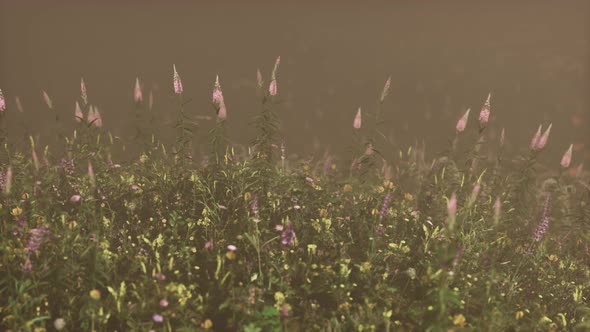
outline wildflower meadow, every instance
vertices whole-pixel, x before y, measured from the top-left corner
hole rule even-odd
[[[449,124],[446,149],[430,156],[423,145],[396,146],[382,133],[387,124],[381,117],[396,94],[388,77],[382,91],[375,91],[374,105],[350,105],[350,126],[338,130],[350,132],[347,152],[306,159],[289,154],[289,142],[281,130],[281,57],[253,76],[260,107],[253,123],[257,133],[250,142],[231,142],[226,125],[232,121],[232,104],[225,102],[222,77],[211,78],[211,109],[198,115],[186,108],[188,84],[184,87],[182,66],[171,65],[167,91],[178,107],[166,111],[174,115],[176,134],[174,145],[160,142],[157,122],[151,112],[154,95],[144,87],[141,78],[131,79],[130,95],[137,110],[137,126],[132,141],[142,151],[128,163],[113,157],[121,142],[108,130],[118,124],[102,116],[83,78],[80,82],[80,95],[65,117],[45,90],[39,96],[54,117],[51,140],[41,141],[30,135],[22,145],[5,136],[20,106],[5,102],[16,97],[0,89],[1,163],[0,172],[0,331],[360,331],[590,331],[590,177],[573,146],[552,144],[552,136],[561,134],[549,123],[534,120],[521,130],[530,132],[530,142],[512,142],[518,151],[506,151],[509,131],[492,138],[488,129],[493,120],[495,93],[481,96],[481,104],[457,111],[455,123]],[[207,141],[195,140],[198,116],[214,120]],[[546,164],[538,159],[550,149],[563,156]],[[65,123],[77,125],[75,131],[65,131]]]

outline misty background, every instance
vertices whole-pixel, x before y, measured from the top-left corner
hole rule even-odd
[[[576,143],[573,165],[590,160],[590,106],[590,1],[457,2],[406,1],[342,3],[337,1],[311,2],[283,1],[262,2],[148,1],[121,2],[63,1],[42,2],[0,0],[0,87],[6,96],[9,143],[25,145],[25,127],[43,141],[54,135],[54,117],[41,99],[41,90],[46,90],[67,128],[74,129],[74,105],[79,95],[80,77],[85,79],[90,102],[101,110],[104,127],[130,146],[136,112],[132,93],[136,76],[142,81],[145,101],[151,89],[155,97],[153,109],[159,117],[165,143],[173,143],[177,104],[172,93],[172,67],[175,63],[183,82],[187,113],[193,116],[215,116],[210,100],[215,76],[219,74],[228,112],[227,124],[232,142],[247,145],[257,135],[251,121],[261,108],[255,91],[257,67],[268,83],[276,56],[282,56],[278,76],[279,115],[288,152],[303,155],[322,155],[325,149],[342,154],[352,143],[352,122],[358,107],[373,112],[386,79],[392,76],[392,90],[383,107],[386,132],[400,148],[424,141],[431,155],[447,147],[454,134],[455,123],[468,107],[473,108],[468,129],[476,127],[477,115],[489,92],[493,93],[489,137],[496,140],[503,126],[510,152],[525,152],[539,124],[553,123],[552,135],[541,161],[558,168],[559,159],[570,143]],[[204,144],[214,120],[201,120],[195,134],[195,144]],[[114,150],[114,158],[135,159],[140,149],[128,148],[128,152]],[[20,97],[24,113],[18,114],[14,97]]]

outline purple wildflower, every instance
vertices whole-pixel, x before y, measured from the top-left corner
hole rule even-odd
[[[159,323],[163,322],[164,319],[162,315],[158,314],[154,314],[152,317],[152,320],[157,323]]]
[[[456,125],[456,131],[459,133],[464,131],[466,127],[467,124],[470,111],[470,109],[467,109],[463,116],[459,119]]]
[[[154,275],[154,278],[159,281],[164,281],[166,280],[166,276],[162,273],[159,272]]]
[[[80,202],[81,198],[82,197],[78,194],[76,194],[72,196],[71,195],[70,202],[75,203],[76,203]]]
[[[560,163],[563,168],[567,168],[570,166],[572,157],[573,144],[570,144],[569,148],[567,149],[562,158]]]
[[[62,158],[59,163],[59,167],[61,167],[64,171],[66,174],[71,176],[74,174],[75,168],[74,160],[72,159],[67,160],[69,159]]]
[[[487,99],[482,108],[480,112],[479,120],[480,122],[480,128],[484,129],[489,120],[491,106],[490,101],[491,97],[491,93],[490,93],[487,98]]]
[[[0,112],[1,112],[5,111],[6,107],[6,104],[4,96],[1,89],[0,90]]]
[[[25,251],[27,254],[31,254],[36,253],[39,249],[44,240],[46,235],[50,233],[46,224],[36,228],[31,229],[30,232],[31,235],[26,246]]]
[[[29,256],[27,254],[27,256],[24,263],[21,264],[21,268],[23,272],[28,273],[32,271],[32,263]]]
[[[281,243],[286,246],[288,246],[292,245],[295,239],[295,233],[294,229],[293,222],[290,221],[284,229],[281,235]]]
[[[549,224],[550,218],[550,193],[546,193],[546,196],[542,215],[541,222],[537,227],[534,232],[533,235],[533,240],[537,242],[541,241],[543,235],[547,232]]]
[[[173,77],[173,82],[174,90],[175,94],[180,94],[183,92],[183,88],[182,84],[181,79],[176,69],[175,65],[173,65],[173,72],[174,70]]]
[[[353,122],[353,128],[356,129],[360,129],[361,127],[362,121],[361,108],[359,107],[356,115]]]
[[[380,98],[380,102],[383,103],[383,102],[388,95],[389,93],[391,82],[391,76],[389,76],[384,85]]]
[[[232,252],[237,250],[237,247],[234,245],[228,245],[227,248],[229,251],[233,251]]]
[[[258,201],[258,197],[257,194],[254,194],[252,197],[251,208],[253,213],[256,215],[259,213]]]
[[[205,243],[204,248],[208,250],[212,249],[214,247],[214,243],[213,240],[210,240]]]
[[[159,302],[159,304],[160,306],[165,308],[166,307],[170,304],[169,303],[166,299],[161,299]]]
[[[391,200],[391,192],[389,191],[386,195],[384,199],[383,204],[381,208],[380,215],[380,219],[383,219],[385,216]]]
[[[134,90],[134,100],[137,105],[143,101],[143,96],[139,80],[139,78],[136,78],[136,80]]]

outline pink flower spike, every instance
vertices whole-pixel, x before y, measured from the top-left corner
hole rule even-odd
[[[275,62],[274,68],[273,69],[272,74],[271,76],[272,80],[276,80],[276,75],[278,68],[280,64],[280,56],[278,56]]]
[[[16,95],[15,100],[16,106],[18,111],[21,113],[25,112],[24,111],[20,98],[17,96]]]
[[[277,81],[274,79],[270,82],[269,87],[269,93],[272,97],[273,96],[277,95]]]
[[[79,123],[84,119],[84,117],[82,111],[78,102],[76,100],[75,107],[75,121]]]
[[[75,203],[76,203],[80,202],[81,198],[81,196],[77,194],[76,194],[72,196],[71,195],[70,202]]]
[[[6,107],[6,104],[4,96],[1,89],[0,90],[0,112],[1,112],[5,111]]]
[[[227,112],[226,107],[224,102],[222,102],[220,106],[220,107],[219,111],[217,115],[220,120],[225,120],[227,117]]]
[[[530,149],[533,150],[537,150],[537,148],[538,142],[541,136],[542,129],[542,125],[539,125],[537,132],[536,132],[531,141],[530,145]]]
[[[88,161],[88,174],[90,181],[93,187],[95,184],[95,176],[92,165],[90,161]]]
[[[485,103],[480,112],[479,120],[480,122],[480,126],[481,128],[485,128],[489,120],[490,113],[491,109],[490,98],[491,100],[491,94],[490,92]]]
[[[257,76],[257,84],[258,88],[262,88],[263,84],[263,80],[262,75],[259,68],[258,70],[257,68],[256,78]]]
[[[102,123],[102,119],[99,111],[97,107],[94,108],[94,112],[96,119],[96,121],[94,123],[96,127],[101,128],[103,124]]]
[[[390,85],[391,87],[391,76],[389,76],[385,83],[384,87],[381,94],[380,101],[382,103],[383,103],[385,98],[389,95]]]
[[[536,149],[539,150],[543,149],[545,146],[548,140],[549,135],[552,127],[552,124],[550,124],[543,134],[539,139],[537,143]]]
[[[176,69],[175,64],[173,66],[174,75],[173,73],[173,82],[174,90],[175,94],[180,94],[183,92],[183,88],[182,84],[181,79]]]
[[[224,101],[223,95],[220,84],[218,74],[216,77],[212,97],[212,102],[215,108],[218,109],[222,106],[221,105]]]
[[[87,91],[85,83],[83,78],[81,78],[80,88],[81,92],[81,97],[85,105],[89,104],[88,103]]]
[[[462,132],[465,130],[469,115],[470,111],[470,108],[468,108],[464,114],[458,121],[456,125],[456,129],[458,133]]]
[[[356,115],[353,122],[353,128],[356,129],[360,129],[361,127],[362,120],[361,115],[361,108],[359,107]]]
[[[449,217],[454,218],[456,214],[457,206],[457,200],[456,195],[454,192],[448,202],[447,209],[448,207],[448,213]]]
[[[143,97],[141,88],[139,80],[139,78],[136,78],[136,80],[134,90],[134,99],[135,103],[139,104],[140,103],[143,101]]]
[[[570,144],[569,148],[566,151],[563,156],[561,160],[561,165],[563,168],[567,168],[570,166],[572,157],[573,148],[573,144]]]
[[[43,90],[42,91],[42,96],[46,105],[47,105],[50,110],[51,108],[52,110],[53,106],[52,102],[48,94]]]

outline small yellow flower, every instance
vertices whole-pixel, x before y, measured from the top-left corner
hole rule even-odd
[[[246,192],[244,195],[244,201],[249,202],[251,199],[251,194],[250,192]]]
[[[385,180],[383,183],[383,187],[387,189],[393,190],[395,186],[394,186],[393,182],[389,180]]]
[[[515,315],[516,320],[518,320],[522,318],[523,318],[524,314],[524,312],[520,310],[521,311],[517,311]]]
[[[351,192],[353,189],[352,185],[348,184],[345,184],[343,188],[343,191],[346,192]]]
[[[374,207],[371,211],[371,215],[373,216],[377,216],[375,215],[379,214],[379,211],[375,208]]]
[[[95,300],[100,300],[101,296],[100,290],[94,289],[89,292],[90,297]]]
[[[320,217],[325,218],[323,217],[327,217],[328,213],[327,209],[323,208],[321,209],[320,210]]]
[[[553,254],[548,257],[549,261],[554,262],[558,261],[558,257],[555,255]]]
[[[206,319],[203,323],[203,328],[206,329],[211,329],[213,327],[213,323],[210,319]]]
[[[466,321],[466,320],[463,314],[457,314],[459,315],[455,315],[453,319],[453,323],[455,326],[459,326],[463,327],[465,325]]]
[[[236,258],[236,253],[233,251],[228,251],[226,254],[226,258],[230,260],[235,260]]]
[[[29,198],[29,194],[25,192],[26,193],[23,193],[21,197],[23,198],[21,199],[27,200]]]
[[[412,201],[414,198],[412,194],[410,193],[405,193],[404,195],[404,199],[408,201]]]
[[[18,216],[22,214],[22,209],[19,207],[17,207],[12,209],[11,214],[14,216]]]

